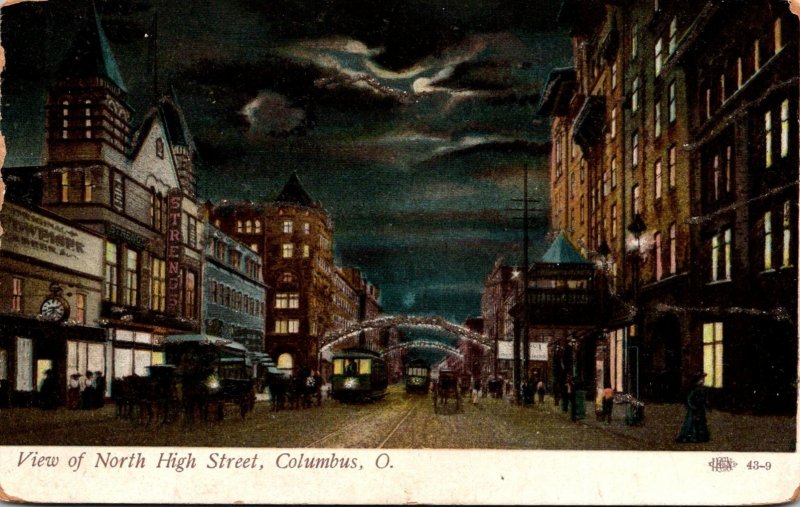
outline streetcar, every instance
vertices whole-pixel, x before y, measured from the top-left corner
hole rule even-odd
[[[429,390],[430,380],[430,370],[427,363],[424,359],[414,359],[407,363],[405,371],[405,388],[407,393],[427,394]]]
[[[334,354],[332,359],[333,363],[333,373],[331,379],[331,397],[341,402],[356,401],[371,401],[385,397],[388,384],[388,373],[386,364],[380,355],[368,349],[354,348],[349,348]]]

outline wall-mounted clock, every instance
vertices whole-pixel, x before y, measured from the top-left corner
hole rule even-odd
[[[57,322],[61,322],[65,320],[69,317],[70,307],[67,301],[62,296],[53,295],[44,300],[40,308],[40,315],[47,320]]]

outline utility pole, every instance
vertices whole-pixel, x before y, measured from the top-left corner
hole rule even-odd
[[[547,211],[543,209],[531,209],[528,205],[532,202],[539,202],[539,199],[530,199],[528,189],[528,165],[525,164],[523,170],[523,199],[513,199],[513,201],[521,201],[523,205],[521,209],[513,209],[513,211],[523,211],[523,264],[521,296],[522,300],[522,321],[521,329],[515,325],[514,342],[514,352],[513,356],[514,366],[513,370],[515,394],[518,402],[522,399],[521,384],[523,377],[523,372],[527,378],[530,349],[529,351],[529,313],[527,291],[529,280],[529,215],[530,211]]]

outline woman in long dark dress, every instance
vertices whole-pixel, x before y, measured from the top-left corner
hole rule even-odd
[[[697,373],[693,378],[694,384],[687,396],[686,404],[687,410],[685,418],[679,434],[676,441],[683,443],[695,443],[708,442],[710,438],[706,417],[706,408],[708,407],[707,394],[707,390],[704,384],[705,373]]]

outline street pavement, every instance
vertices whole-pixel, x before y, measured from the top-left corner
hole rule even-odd
[[[223,421],[212,423],[202,421],[189,425],[183,421],[148,426],[117,418],[113,406],[87,411],[20,409],[0,409],[0,445],[201,446],[239,447],[395,448],[450,449],[458,448],[511,449],[746,451],[793,451],[795,446],[795,417],[741,415],[715,411],[708,415],[712,441],[704,444],[680,444],[673,442],[683,420],[683,407],[677,404],[647,404],[642,426],[625,425],[625,405],[616,405],[611,425],[596,421],[591,403],[587,405],[587,418],[574,422],[547,397],[545,403],[522,407],[501,399],[481,398],[474,406],[466,396],[460,412],[451,404],[435,413],[430,395],[407,395],[400,386],[392,386],[386,399],[370,404],[344,404],[326,399],[321,407],[273,412],[268,402],[258,401],[253,412],[242,420],[231,406]]]

